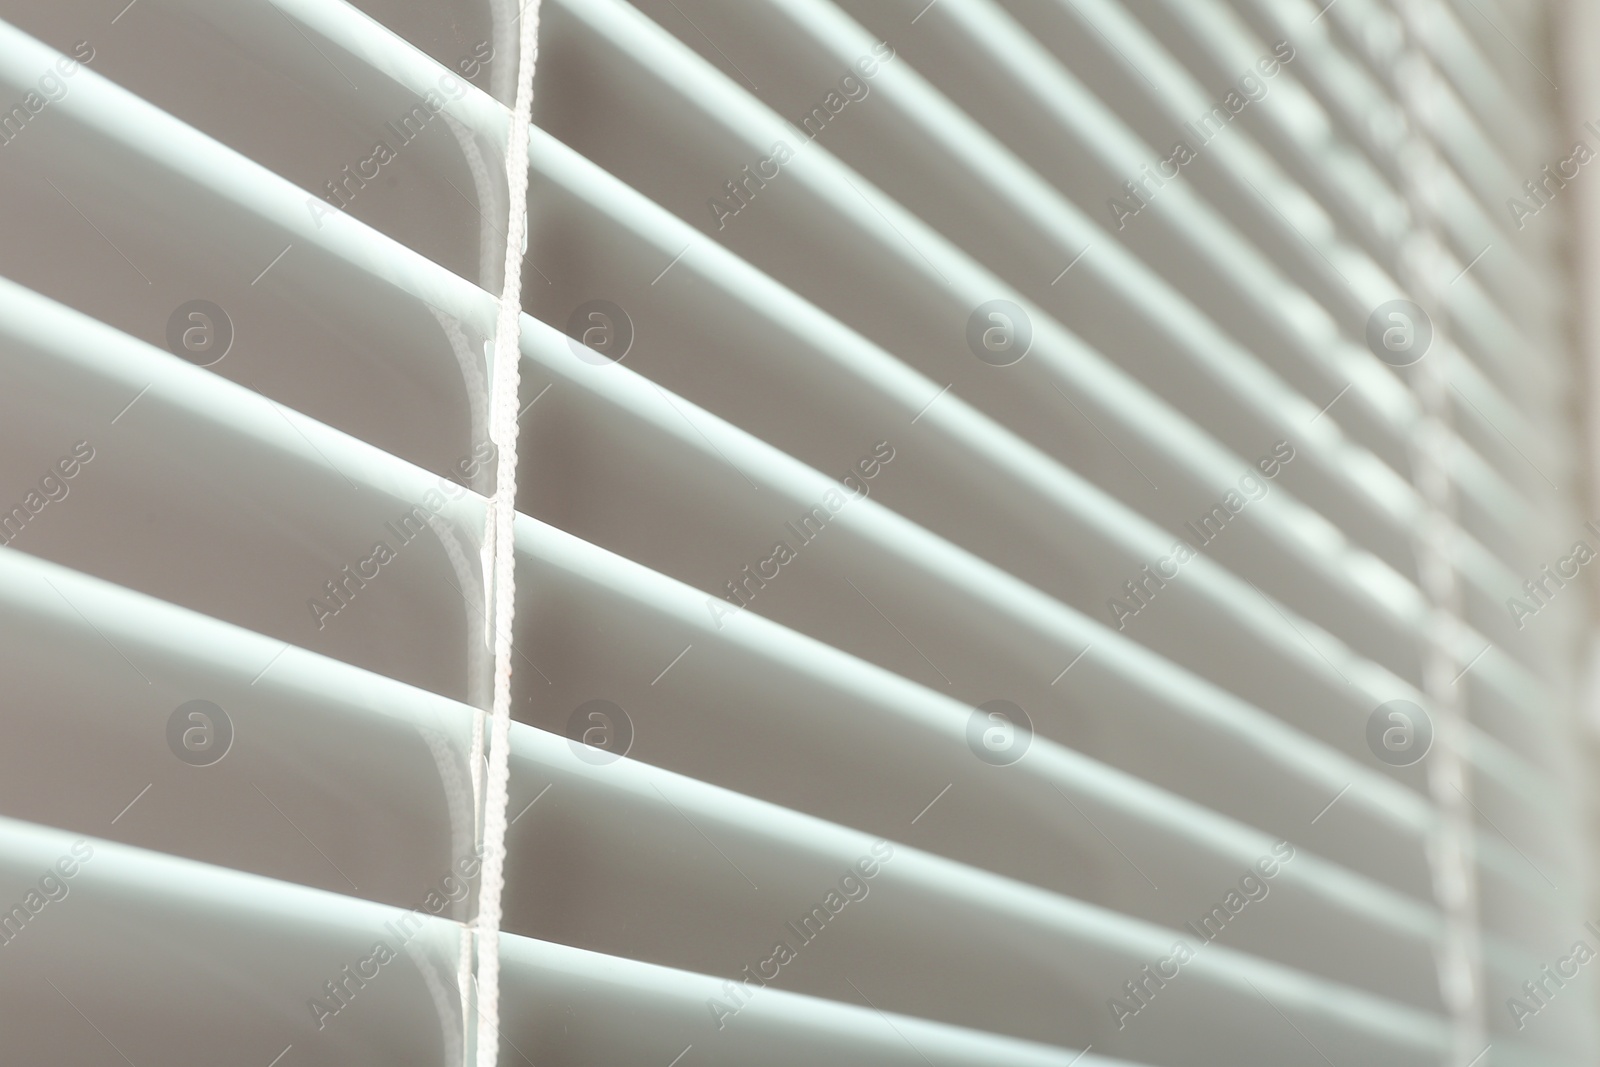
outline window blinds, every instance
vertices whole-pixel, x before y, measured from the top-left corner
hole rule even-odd
[[[1594,1057],[1581,687],[1586,516],[1561,227],[1584,181],[1541,169],[1572,154],[1551,65],[1552,13],[1476,0],[1149,0],[545,0],[528,152],[530,233],[524,260],[507,884],[500,942],[499,1063],[1567,1064]],[[482,773],[469,756],[489,695],[484,502],[493,489],[488,366],[508,208],[502,174],[520,18],[517,5],[141,0],[118,11],[80,2],[0,8],[0,185],[12,199],[0,252],[3,651],[9,686],[0,792],[0,962],[7,1044],[23,1062],[468,1063],[486,1025],[461,967],[481,869]]]

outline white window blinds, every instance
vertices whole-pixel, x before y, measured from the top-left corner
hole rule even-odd
[[[1585,656],[1600,526],[1588,505],[1580,272],[1568,247],[1600,141],[1558,56],[1564,8],[1451,0],[543,0],[527,164],[530,231],[523,261],[509,823],[496,1035],[499,1064],[1318,1064],[1579,1065],[1596,1056]],[[494,489],[492,350],[509,211],[504,163],[517,75],[518,3],[270,0],[11,3],[0,3],[0,652],[6,686],[0,773],[0,1039],[18,1063],[471,1064],[488,1031],[473,977],[487,788],[473,749],[493,694],[486,502]]]

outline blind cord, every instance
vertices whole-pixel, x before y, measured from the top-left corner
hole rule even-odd
[[[537,49],[539,0],[529,0],[521,12],[517,88],[505,156],[508,199],[508,220],[503,279],[495,334],[489,435],[497,450],[495,490],[489,503],[486,534],[492,550],[494,674],[483,829],[483,862],[476,924],[478,1021],[475,1038],[477,1067],[497,1067],[499,1028],[499,947],[507,831],[511,686],[511,638],[515,604],[515,514],[521,309],[520,288],[527,233],[528,137]]]
[[[1456,502],[1451,470],[1451,415],[1446,362],[1451,353],[1442,276],[1452,272],[1432,194],[1443,165],[1427,131],[1424,115],[1431,81],[1438,77],[1417,34],[1414,10],[1395,59],[1397,100],[1416,141],[1401,158],[1405,176],[1404,194],[1418,229],[1401,256],[1401,274],[1435,316],[1432,350],[1413,371],[1410,383],[1421,412],[1411,439],[1413,482],[1427,509],[1412,531],[1419,581],[1434,616],[1422,646],[1423,690],[1435,720],[1433,749],[1427,756],[1427,788],[1435,807],[1435,825],[1429,836],[1427,855],[1434,897],[1444,922],[1434,949],[1441,997],[1450,1017],[1452,1038],[1445,1065],[1474,1063],[1487,1051],[1470,769],[1467,756],[1469,723],[1465,693],[1457,685],[1465,672],[1452,646],[1464,613],[1461,590],[1447,545],[1457,532]],[[1401,0],[1402,15],[1411,0]]]

